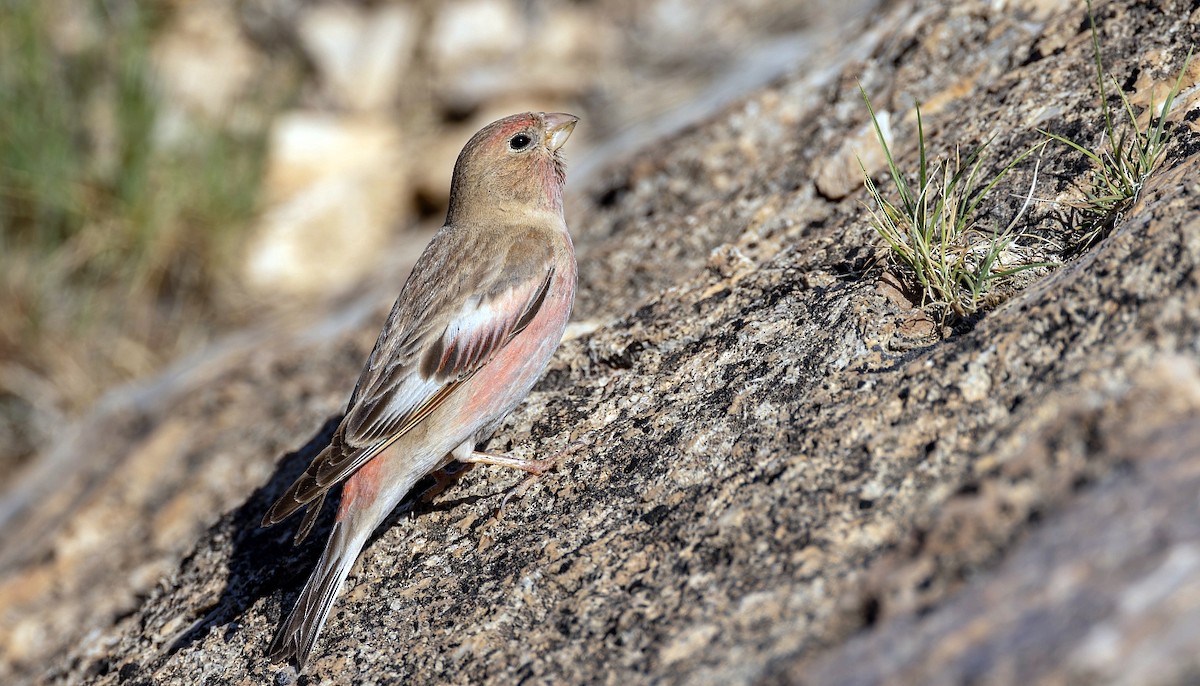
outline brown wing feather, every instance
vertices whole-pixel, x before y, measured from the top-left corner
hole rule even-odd
[[[342,444],[342,450],[334,450],[332,445],[315,458],[308,468],[273,505],[264,517],[261,525],[269,526],[283,521],[302,508],[312,505],[320,505],[327,490],[339,483],[414,427],[442,404],[462,382],[457,381],[443,387],[409,417],[407,423],[388,439],[364,448],[348,450]],[[315,521],[315,512],[309,512],[297,533],[296,543],[302,541]]]
[[[444,316],[425,318],[438,320],[437,326],[428,326],[413,355],[387,361],[372,371],[370,382],[363,384],[343,423],[347,444],[352,447],[365,447],[390,438],[410,424],[410,420],[444,385],[462,381],[472,375],[527,325],[543,304],[553,273],[548,267],[548,250],[543,241],[532,246],[515,243],[504,258],[483,260],[493,266],[487,278],[470,280],[479,282],[472,291],[459,298],[453,307],[440,308]]]
[[[471,341],[466,343],[467,353],[454,355],[457,364],[445,369],[439,369],[438,379],[445,383],[419,407],[414,408],[396,421],[388,422],[389,434],[369,446],[343,454],[342,458],[337,460],[330,459],[320,464],[314,463],[317,468],[314,488],[297,496],[301,499],[313,498],[344,479],[423,421],[449,398],[464,383],[482,368],[491,357],[525,328],[543,304],[553,273],[552,269],[546,276],[544,282],[518,318],[502,331],[497,330],[489,337],[492,342],[486,348]],[[457,351],[460,344],[456,343],[449,348]]]
[[[427,352],[421,363],[422,374],[426,377],[449,381],[473,374],[510,340],[524,330],[543,305],[554,272],[552,268],[545,276],[541,284],[515,316],[493,320],[491,327],[469,336],[448,337],[448,332],[444,333]]]
[[[459,245],[440,250],[428,249],[415,266],[388,319],[356,385],[346,415],[329,446],[313,460],[304,474],[279,498],[263,519],[263,526],[279,523],[303,507],[323,503],[323,495],[428,417],[514,337],[527,327],[544,303],[553,275],[543,242],[514,242],[503,261],[470,254],[472,246]],[[514,307],[516,315],[485,320],[488,326],[458,329],[454,325],[477,314],[476,308],[524,294],[528,294]],[[445,266],[439,255],[453,254],[458,249],[457,257],[485,267],[451,284],[438,283],[434,275]],[[311,509],[296,537],[301,540],[316,518]],[[398,393],[415,400],[397,413],[394,401]],[[455,241],[456,236],[445,228],[434,240]]]

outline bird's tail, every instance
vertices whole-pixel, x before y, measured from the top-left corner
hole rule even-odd
[[[339,590],[373,528],[352,526],[350,520],[336,522],[324,551],[302,591],[296,604],[276,635],[269,652],[271,661],[278,662],[293,658],[298,668],[303,668],[325,623]]]

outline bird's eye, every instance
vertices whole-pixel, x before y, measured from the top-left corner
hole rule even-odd
[[[511,138],[509,142],[510,148],[515,151],[525,150],[532,142],[532,138],[528,134],[520,133]]]

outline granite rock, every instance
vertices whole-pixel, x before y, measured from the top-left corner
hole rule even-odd
[[[330,514],[304,546],[292,548],[289,528],[257,529],[263,511],[322,446],[376,333],[397,276],[315,330],[247,336],[101,408],[62,439],[60,454],[89,450],[89,466],[61,477],[0,548],[0,679],[54,684],[465,683],[1189,683],[1200,668],[1196,489],[1200,450],[1200,138],[1180,123],[1163,167],[1108,237],[976,319],[941,328],[904,297],[880,262],[860,190],[835,201],[818,194],[811,174],[866,122],[857,82],[891,121],[901,160],[913,160],[914,123],[902,116],[918,98],[935,155],[990,139],[997,161],[1039,142],[1038,125],[1096,143],[1100,134],[1088,27],[1082,9],[1022,3],[907,1],[846,30],[851,57],[828,74],[822,56],[694,126],[649,145],[590,179],[568,202],[582,269],[576,323],[540,384],[487,445],[517,455],[565,454],[559,467],[504,504],[522,476],[478,467],[432,499],[413,499],[369,544],[347,583],[305,675],[266,662],[264,650],[316,558]],[[1185,3],[1114,1],[1097,8],[1106,65],[1115,74],[1172,78],[1200,33]],[[1046,150],[1039,196],[1053,200],[1030,214],[1038,231],[1061,230],[1087,169],[1065,148]],[[1187,96],[1176,121],[1195,120],[1194,97]],[[1015,190],[1031,179],[1025,167],[1012,177]],[[985,210],[1008,217],[1004,200]]]

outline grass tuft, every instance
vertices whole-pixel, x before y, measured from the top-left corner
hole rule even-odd
[[[1031,200],[1029,195],[1015,217],[1004,228],[989,228],[980,221],[980,205],[1002,179],[1022,160],[1045,145],[1040,142],[1014,159],[990,179],[981,178],[980,172],[988,143],[981,146],[963,160],[956,151],[954,158],[934,163],[929,160],[919,104],[916,108],[918,161],[915,184],[911,184],[896,162],[866,92],[860,88],[885,157],[898,200],[893,201],[880,190],[860,161],[866,186],[875,207],[869,207],[873,229],[883,238],[895,263],[911,278],[910,285],[922,295],[922,305],[931,308],[943,321],[951,317],[967,317],[1002,300],[1004,288],[1021,272],[1050,264],[1030,261],[1016,240],[1022,236],[1015,228]]]
[[[167,4],[0,2],[0,469],[9,469],[34,451],[40,439],[27,428],[38,423],[53,428],[59,418],[86,406],[106,387],[149,372],[206,337],[231,309],[230,268],[254,209],[265,155],[265,130],[234,132],[215,122],[197,122],[183,146],[159,143],[162,114],[150,47],[173,11]],[[104,36],[68,46],[55,31],[66,13],[84,15]]]
[[[1192,56],[1190,50],[1172,88],[1158,109],[1151,94],[1149,111],[1159,113],[1150,117],[1145,127],[1141,127],[1128,97],[1114,76],[1105,72],[1102,62],[1099,39],[1091,4],[1088,0],[1088,15],[1091,29],[1097,85],[1104,122],[1103,138],[1095,150],[1059,134],[1038,130],[1048,138],[1066,145],[1087,157],[1092,167],[1085,189],[1086,200],[1080,206],[1086,217],[1079,235],[1064,252],[1069,255],[1086,251],[1107,235],[1114,225],[1137,201],[1148,177],[1158,168],[1164,159],[1169,138],[1165,125],[1181,86]],[[1105,81],[1111,79],[1122,105],[1121,109],[1127,118],[1123,126],[1114,126],[1114,114],[1109,104]]]

